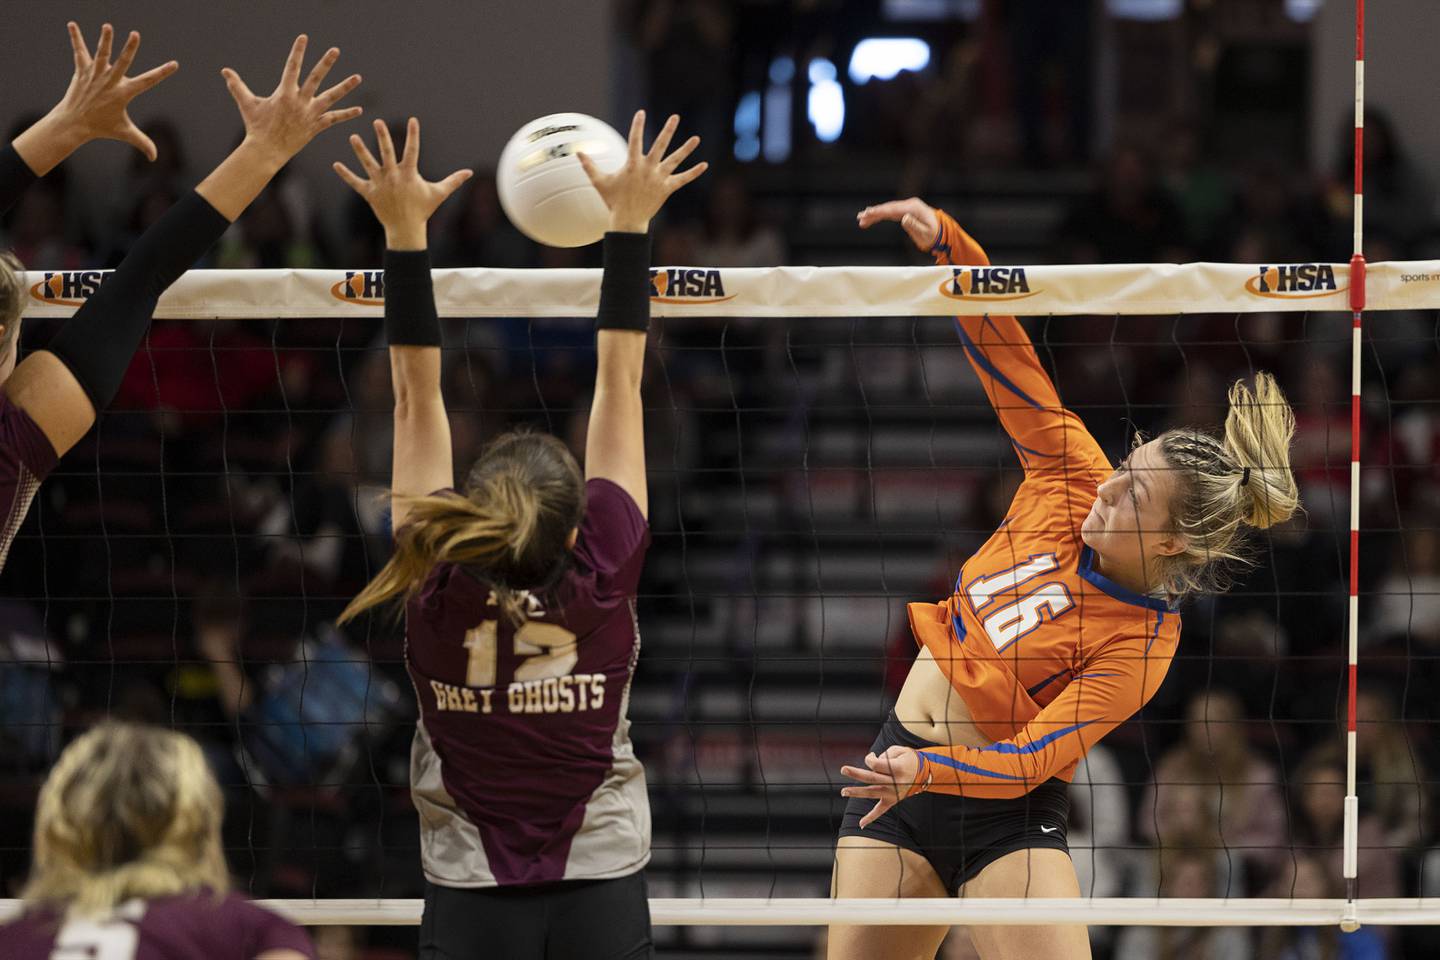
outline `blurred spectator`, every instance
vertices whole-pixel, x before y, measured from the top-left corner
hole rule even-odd
[[[1079,263],[1145,263],[1159,261],[1180,262],[1190,258],[1184,243],[1184,225],[1179,209],[1160,185],[1154,163],[1138,146],[1123,145],[1116,148],[1100,170],[1096,189],[1071,208],[1061,227],[1061,242],[1069,261]]]
[[[1335,361],[1310,355],[1302,358],[1303,375],[1296,377],[1299,389],[1291,391],[1296,423],[1295,441],[1292,450],[1292,464],[1300,490],[1301,500],[1312,521],[1323,526],[1338,524],[1349,512],[1350,419],[1348,395]]]
[[[1412,741],[1402,720],[1397,719],[1393,697],[1385,690],[1374,686],[1358,689],[1355,700],[1357,731],[1357,780],[1361,806],[1384,827],[1388,843],[1397,848],[1408,847],[1426,838],[1429,812],[1428,783],[1420,752],[1425,746]]]
[[[447,267],[476,267],[521,268],[533,265],[535,258],[534,246],[508,221],[500,204],[493,171],[483,171],[462,188],[456,204],[458,210],[440,242],[436,265]]]
[[[1215,254],[1226,232],[1226,216],[1233,202],[1233,188],[1229,177],[1222,167],[1209,162],[1202,154],[1201,139],[1193,122],[1176,121],[1171,128],[1162,147],[1162,180],[1181,213],[1186,244],[1204,259],[1220,259]]]
[[[1292,847],[1295,852],[1309,854],[1317,860],[1326,876],[1343,877],[1344,804],[1346,788],[1345,752],[1336,738],[1311,749],[1290,780],[1289,801]],[[1389,840],[1383,821],[1362,803],[1360,810],[1357,835],[1359,896],[1384,898],[1401,896],[1402,891],[1400,849]],[[1294,860],[1287,855],[1277,863],[1270,888],[1264,896],[1292,897],[1295,886],[1301,879]]]
[[[1251,933],[1247,928],[1222,926],[1204,927],[1135,926],[1125,928],[1118,937],[1114,960],[1252,960]],[[1214,852],[1203,844],[1195,847],[1171,847],[1162,849],[1155,854],[1160,878],[1158,896],[1189,899],[1213,897],[1220,881]]]
[[[1384,939],[1373,926],[1366,926],[1353,933],[1342,933],[1334,927],[1278,926],[1264,929],[1259,938],[1258,960],[1381,960],[1390,955]],[[1301,853],[1295,859],[1295,880],[1291,895],[1297,899],[1333,899],[1344,896],[1343,884],[1339,877],[1327,873],[1324,864],[1313,856]]]
[[[761,223],[743,177],[738,172],[730,171],[713,179],[707,201],[703,235],[697,245],[698,265],[710,267],[756,267],[777,266],[785,261],[784,241],[776,228]]]
[[[734,103],[732,65],[735,12],[725,0],[627,0],[621,12],[645,61],[647,84],[646,102],[649,125],[655,131],[672,113],[681,115],[686,130],[698,135],[714,149],[728,143],[728,119]]]
[[[1010,17],[1015,103],[1020,119],[1024,160],[1033,167],[1088,159],[1090,108],[1093,0],[1013,0],[1002,5]]]
[[[11,776],[45,769],[59,753],[63,704],[55,679],[65,662],[62,650],[51,640],[38,612],[23,600],[0,598],[0,766]]]
[[[1146,789],[1137,813],[1137,835],[1159,845],[1163,850],[1188,834],[1191,840],[1201,840],[1224,853],[1229,876],[1221,876],[1224,886],[1217,895],[1238,896],[1245,892],[1244,866],[1267,864],[1285,855],[1282,797],[1275,768],[1251,748],[1246,738],[1242,702],[1233,693],[1221,688],[1200,693],[1188,703],[1183,739],[1157,762],[1153,781]]]
[[[1406,646],[1413,640],[1423,649],[1428,648],[1431,654],[1440,648],[1440,536],[1439,521],[1422,514],[1411,518],[1406,524],[1384,578],[1377,587],[1373,610],[1373,634],[1379,642],[1391,642]]]
[[[1431,181],[1411,159],[1392,120],[1384,110],[1371,105],[1366,108],[1363,147],[1364,215],[1367,232],[1375,230],[1395,236],[1403,243],[1411,242],[1436,226],[1436,197]],[[1336,224],[1336,232],[1348,240],[1353,213],[1355,152],[1354,147],[1354,128],[1348,117],[1339,135],[1333,172],[1326,194],[1327,205]],[[1342,249],[1337,244],[1330,257],[1338,260],[1350,251],[1348,242]]]

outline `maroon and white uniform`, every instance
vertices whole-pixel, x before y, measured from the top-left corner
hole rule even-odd
[[[527,599],[530,614],[519,628],[512,627],[495,604],[488,583],[454,564],[437,567],[407,609],[407,663],[422,709],[412,750],[411,792],[420,816],[422,863],[427,879],[442,886],[475,888],[622,877],[642,869],[650,857],[650,816],[644,775],[628,736],[627,697],[640,646],[635,604],[643,560],[650,541],[649,528],[633,498],[613,482],[596,479],[586,484],[586,511],[568,569],[555,586]]]
[[[0,571],[4,568],[12,543],[41,483],[53,468],[58,458],[49,440],[26,412],[0,393]]]
[[[63,920],[55,912],[37,911],[0,927],[0,960],[252,960],[269,950],[289,949],[311,959],[317,956],[307,934],[293,923],[234,894],[220,897],[207,893],[124,903],[109,918]]]

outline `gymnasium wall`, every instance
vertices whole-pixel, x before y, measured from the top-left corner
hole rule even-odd
[[[22,115],[47,110],[62,94],[73,67],[64,22],[75,17],[94,44],[101,23],[108,18],[119,31],[140,30],[143,40],[136,68],[143,70],[172,58],[180,61],[181,71],[138,101],[133,116],[142,127],[155,116],[171,117],[182,127],[190,170],[197,178],[220,160],[239,135],[241,123],[218,72],[223,65],[236,69],[258,95],[273,90],[291,41],[302,30],[311,36],[310,63],[331,44],[343,49],[333,80],[360,71],[366,83],[345,102],[362,104],[367,116],[401,120],[413,112],[425,128],[425,167],[432,176],[462,165],[492,165],[507,137],[526,120],[547,112],[573,109],[606,117],[612,104],[610,4],[593,0],[246,0],[148,0],[126,3],[113,0],[8,0],[3,4],[4,86],[0,101],[0,134],[7,134]],[[69,161],[84,194],[114,203],[105,193],[107,181],[130,161],[128,146],[94,144]],[[347,190],[327,167],[335,159],[354,159],[344,138],[363,121],[321,135],[297,161],[325,197]]]

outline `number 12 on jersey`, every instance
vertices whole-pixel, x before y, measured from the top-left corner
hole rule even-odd
[[[524,658],[514,670],[512,679],[518,681],[537,680],[565,676],[573,670],[578,660],[577,637],[573,632],[554,624],[527,620],[513,632],[512,648],[514,656]],[[499,685],[499,624],[491,619],[467,632],[464,644],[469,652],[465,683],[471,687],[487,688]]]

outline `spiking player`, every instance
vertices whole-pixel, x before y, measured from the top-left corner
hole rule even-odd
[[[1014,317],[957,317],[960,341],[1026,471],[1002,527],[965,564],[949,600],[909,605],[912,628],[921,648],[896,705],[862,767],[841,768],[853,781],[837,848],[834,885],[838,897],[1078,897],[1080,889],[1066,849],[1067,783],[1087,750],[1149,700],[1168,671],[1180,634],[1178,603],[1193,592],[1224,589],[1226,565],[1242,558],[1242,527],[1264,528],[1289,518],[1299,503],[1288,459],[1294,416],[1271,376],[1258,373],[1253,394],[1242,382],[1232,385],[1223,437],[1195,428],[1175,429],[1135,446],[1115,469],[1076,415],[1063,407],[1021,324]],[[985,251],[946,214],[912,198],[865,209],[857,217],[862,228],[897,220],[915,244],[942,264],[989,265]],[[828,944],[831,959],[933,957],[946,927],[834,927]],[[1090,956],[1084,927],[975,927],[969,933],[982,958]]]
[[[132,356],[145,333],[159,296],[220,237],[278,171],[321,130],[359,115],[361,108],[330,109],[361,82],[357,74],[320,93],[319,86],[339,58],[338,48],[327,51],[301,85],[300,73],[307,42],[303,35],[295,39],[278,88],[267,98],[256,97],[233,70],[221,71],[246,127],[243,141],[193,192],[179,201],[139,239],[126,258],[46,346],[15,367],[21,313],[26,297],[20,263],[7,254],[0,258],[0,486],[0,569],[34,494],[59,457],[76,444],[115,395]],[[98,138],[125,140],[154,160],[155,146],[131,121],[126,110],[130,101],[178,69],[173,61],[135,77],[125,76],[138,50],[141,36],[133,31],[112,64],[113,29],[106,23],[92,56],[76,23],[68,24],[76,69],[64,99],[0,154],[0,213],[12,206],[26,188],[84,143]]]
[[[706,163],[675,172],[700,142],[694,136],[666,157],[679,118],[671,116],[648,153],[642,151],[643,111],[632,121],[626,165],[615,174],[602,174],[582,155],[586,171],[610,210],[597,325],[597,376],[586,444],[585,476],[560,440],[546,435],[512,432],[493,441],[470,471],[463,493],[454,491],[451,437],[440,384],[441,341],[426,249],[428,217],[469,172],[428,184],[417,174],[419,127],[412,118],[399,160],[385,125],[376,123],[380,160],[355,136],[351,142],[368,180],[337,164],[337,173],[370,204],[385,230],[385,320],[395,395],[392,500],[396,542],[395,556],[345,611],[342,620],[397,597],[406,600],[407,663],[422,709],[412,750],[411,791],[420,816],[422,859],[427,885],[419,955],[426,960],[478,957],[548,960],[649,957],[653,951],[643,868],[649,859],[650,823],[644,776],[629,740],[625,704],[640,645],[634,602],[649,535],[640,386],[649,316],[649,223],[669,195],[704,172]]]

